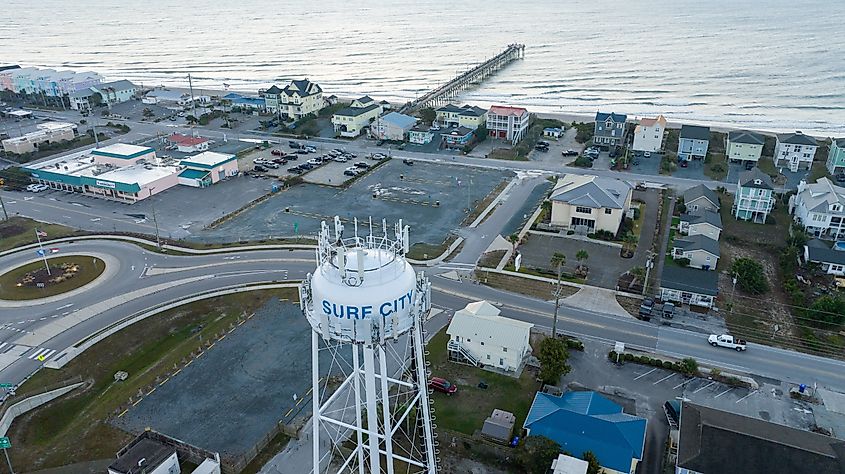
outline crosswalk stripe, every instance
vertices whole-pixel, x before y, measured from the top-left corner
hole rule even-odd
[[[42,352],[46,352],[50,350],[46,348],[40,348],[35,352],[33,353],[28,356],[28,359],[32,360],[39,356]]]
[[[7,345],[9,344],[6,342],[2,342],[4,343],[0,343],[0,349],[1,349]]]
[[[49,359],[51,356],[57,352],[57,350],[50,350],[50,352],[43,354],[42,355],[45,360]]]

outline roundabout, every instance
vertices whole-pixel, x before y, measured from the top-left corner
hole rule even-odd
[[[38,258],[20,264],[0,274],[0,301],[11,302],[35,302],[53,297],[60,297],[72,292],[83,291],[84,288],[101,279],[104,274],[110,265],[106,260],[111,260],[107,255],[104,259],[91,254],[76,254],[44,259]]]

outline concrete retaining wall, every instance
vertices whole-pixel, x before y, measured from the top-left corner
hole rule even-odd
[[[29,397],[10,406],[5,412],[0,420],[0,436],[5,436],[14,419],[18,416],[53,400],[83,385],[85,382],[79,382],[74,384],[47,392]]]

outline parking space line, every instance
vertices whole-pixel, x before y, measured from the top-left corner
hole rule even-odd
[[[714,398],[718,398],[733,390],[733,387],[731,387],[715,396]]]
[[[671,373],[671,374],[653,383],[653,385],[656,385],[676,375],[675,373]]]
[[[654,368],[649,371],[634,378],[633,380],[639,380],[639,379],[648,375],[656,371],[658,369]]]
[[[716,383],[715,381],[711,381],[711,382],[704,386],[699,388],[692,393],[697,393],[707,388]]]
[[[697,380],[695,378],[691,378],[673,387],[673,389],[677,389],[693,381],[693,380]]]
[[[735,403],[738,403],[742,401],[756,393],[757,393],[757,390],[753,390],[755,391],[752,391],[745,396],[737,400]]]

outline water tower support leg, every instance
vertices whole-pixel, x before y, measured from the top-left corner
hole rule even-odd
[[[379,422],[377,410],[377,395],[375,375],[375,371],[374,350],[372,346],[363,346],[364,366],[364,377],[366,396],[367,420],[367,427],[366,431],[368,435],[369,448],[370,473],[380,473],[379,427],[378,426]]]

